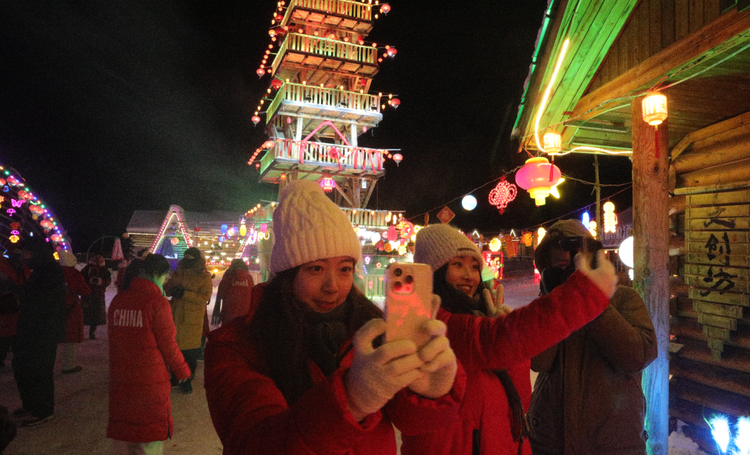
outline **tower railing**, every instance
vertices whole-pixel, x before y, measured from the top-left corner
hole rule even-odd
[[[329,106],[337,108],[366,111],[372,113],[380,113],[380,96],[341,90],[333,88],[323,88],[316,86],[311,86],[295,83],[285,83],[279,90],[267,109],[267,118],[272,118],[275,114],[283,102],[287,101]]]
[[[323,57],[329,57],[338,59],[354,61],[365,64],[373,65],[377,65],[378,52],[377,48],[327,38],[295,33],[288,33],[283,43],[280,47],[272,65],[272,73],[275,73],[282,61],[285,55],[289,51],[293,51],[305,53]]]
[[[290,161],[310,165],[336,167],[340,170],[348,169],[353,170],[358,169],[374,173],[383,172],[384,155],[387,151],[327,143],[276,138],[274,146],[261,161],[263,170],[267,168],[273,160],[279,160]]]
[[[358,1],[344,0],[292,0],[289,5],[288,10],[293,11],[295,7],[310,10],[322,11],[330,14],[334,14],[342,16],[347,16],[368,21],[372,21],[372,5],[368,3],[363,3]],[[284,24],[289,23],[285,20]]]
[[[347,216],[352,224],[356,226],[367,227],[378,227],[382,228],[397,224],[399,212],[395,212],[379,210],[373,210],[358,208],[352,208],[342,207],[341,209]]]

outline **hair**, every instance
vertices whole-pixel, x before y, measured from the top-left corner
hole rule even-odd
[[[143,259],[134,259],[126,268],[123,272],[123,277],[121,283],[120,291],[124,291],[128,290],[133,279],[137,277],[143,278],[152,277],[158,277],[170,272],[170,265],[167,259],[163,256],[159,254],[149,254]]]
[[[473,314],[474,310],[485,310],[483,306],[477,304],[477,300],[481,301],[481,297],[482,291],[486,288],[481,278],[474,296],[469,296],[464,292],[451,285],[446,279],[447,271],[451,261],[442,266],[433,273],[433,293],[441,297],[441,307],[450,312],[456,314]]]
[[[235,259],[233,260],[232,260],[230,265],[227,271],[242,270],[249,270],[248,266],[243,259]]]
[[[255,343],[260,357],[269,368],[268,374],[282,393],[290,406],[296,403],[304,393],[313,386],[313,380],[310,374],[308,364],[309,356],[306,342],[307,328],[303,317],[308,307],[294,295],[293,283],[300,267],[296,267],[278,273],[268,284],[264,290],[263,296],[256,312],[250,323],[246,327],[246,336]],[[353,285],[344,304],[351,304],[351,309],[345,317],[349,338],[370,319],[382,316],[382,312]]]

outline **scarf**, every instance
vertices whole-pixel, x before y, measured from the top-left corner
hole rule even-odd
[[[339,352],[341,347],[349,337],[348,322],[353,305],[348,298],[346,301],[328,313],[319,313],[309,309],[304,309],[303,318],[305,326],[305,335],[309,356],[318,366],[326,377],[332,374],[339,366],[341,359]]]

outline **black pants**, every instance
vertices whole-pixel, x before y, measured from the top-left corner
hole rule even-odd
[[[54,368],[57,351],[57,343],[41,343],[37,342],[33,344],[26,344],[22,342],[18,342],[13,346],[14,350],[13,364],[14,376],[22,403],[22,407],[30,412],[35,417],[44,418],[54,413]]]
[[[180,350],[184,358],[190,369],[191,375],[186,381],[181,384],[183,387],[187,387],[191,385],[191,382],[194,377],[197,366],[198,360],[200,356],[201,352],[201,348],[195,348],[197,349],[184,350]],[[179,381],[173,374],[171,379],[172,385],[176,385]]]

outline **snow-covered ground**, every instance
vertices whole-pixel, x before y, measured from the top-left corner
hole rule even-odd
[[[105,436],[107,420],[108,392],[108,362],[107,327],[98,327],[96,340],[87,339],[77,346],[78,364],[84,368],[79,374],[62,375],[59,358],[55,376],[56,394],[55,420],[38,427],[18,429],[18,436],[3,453],[7,455],[50,455],[105,454],[110,453],[110,442]],[[175,428],[173,438],[165,445],[165,454],[221,454],[222,447],[212,425],[207,406],[203,382],[203,363],[199,362],[192,395],[183,395],[174,389],[171,395]],[[505,288],[506,304],[512,308],[517,308],[528,303],[538,295],[538,287],[533,281],[533,270],[521,265],[520,270],[507,270],[507,278],[503,281]],[[0,370],[0,403],[11,410],[21,407],[11,370],[7,368]],[[702,454],[692,441],[680,434],[673,434],[670,438],[670,455],[697,455]],[[107,295],[109,303],[115,292],[113,286]],[[207,311],[212,312],[214,297]],[[218,287],[218,278],[213,284]]]

